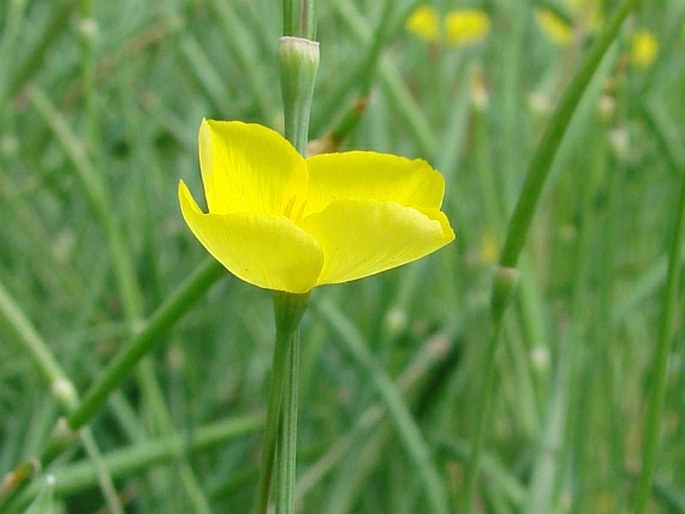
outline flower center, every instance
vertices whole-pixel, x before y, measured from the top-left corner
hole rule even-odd
[[[293,195],[288,201],[285,207],[284,211],[284,215],[296,224],[300,222],[307,202],[306,200],[302,202],[297,202],[297,195]],[[300,204],[296,208],[296,203]]]

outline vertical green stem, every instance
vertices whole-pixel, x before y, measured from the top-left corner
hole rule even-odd
[[[681,187],[671,241],[666,287],[664,293],[664,302],[660,320],[658,344],[653,364],[652,375],[653,379],[647,414],[642,451],[642,467],[637,486],[635,505],[635,514],[642,514],[646,512],[655,470],[661,420],[665,399],[668,360],[673,339],[672,331],[678,294],[679,274],[681,258],[681,249],[683,238],[683,227],[685,223],[685,168],[681,173]]]
[[[81,0],[80,26],[82,53],[82,79],[84,86],[88,135],[87,141],[97,175],[104,176],[105,166],[103,160],[102,144],[96,99],[94,41],[98,28],[96,21],[93,17],[93,0]],[[130,333],[139,315],[139,304],[137,297],[134,277],[124,248],[123,239],[118,229],[112,228],[108,235],[110,248],[117,251],[113,253],[115,268],[118,272],[117,276]],[[102,459],[94,437],[88,428],[84,428],[80,433],[81,442],[94,465],[98,469],[99,483],[108,508],[114,514],[123,514],[123,510],[111,478],[102,463]],[[108,226],[112,223],[113,213],[111,210],[106,217]]]
[[[392,380],[370,352],[364,340],[346,318],[328,302],[321,301],[316,303],[316,309],[341,337],[341,342],[345,343],[346,348],[369,376],[380,395],[397,432],[398,436],[407,449],[407,453],[417,477],[422,480],[426,496],[424,512],[435,514],[448,514],[447,498],[442,479],[426,442],[409,409],[396,388]]]
[[[283,30],[284,36],[296,36],[313,40],[316,36],[316,0],[283,0],[284,21]]]
[[[623,0],[564,93],[556,110],[530,162],[523,187],[508,226],[505,241],[493,281],[491,308],[493,329],[487,352],[476,424],[477,429],[473,436],[470,460],[467,470],[465,498],[462,511],[466,514],[472,513],[484,439],[492,401],[495,367],[502,318],[516,285],[517,273],[515,267],[528,234],[533,215],[537,207],[542,190],[551,169],[554,158],[573,115],[582,97],[601,62],[618,33],[626,17],[638,4],[640,0]]]
[[[82,0],[81,4],[79,26],[82,51],[81,64],[82,79],[85,97],[88,137],[88,141],[93,160],[98,162],[99,167],[102,159],[100,130],[97,112],[95,81],[95,67],[93,45],[93,41],[97,33],[98,27],[92,16],[93,6],[92,0]]]
[[[283,371],[288,361],[288,352],[290,344],[290,337],[277,332],[272,365],[272,373],[268,397],[268,405],[265,432],[262,448],[261,468],[258,496],[258,514],[263,514],[267,512],[270,488],[273,472],[273,465],[276,449],[281,401],[285,377]]]
[[[502,318],[498,317],[494,320],[491,337],[488,343],[483,361],[484,367],[480,387],[480,396],[487,401],[480,402],[477,410],[476,425],[472,438],[470,454],[467,462],[465,474],[465,490],[463,507],[461,513],[468,514],[472,512],[475,499],[475,494],[484,442],[487,423],[489,416],[490,402],[493,392],[495,377],[495,364]]]
[[[268,506],[269,492],[275,456],[277,476],[276,514],[294,514],[294,494],[296,470],[297,410],[299,359],[299,322],[306,310],[309,294],[293,294],[276,291],[274,299],[276,326],[276,338],[261,469],[258,514],[264,514]],[[311,39],[315,36],[315,0],[284,0],[284,36],[279,40],[277,55],[284,111],[285,136],[301,155],[305,155],[308,141],[309,121],[314,87],[319,60],[319,44]]]
[[[274,305],[276,324],[276,337],[264,440],[263,444],[257,514],[267,513],[269,494],[273,472],[274,459],[277,449],[277,442],[283,441],[285,437],[289,438],[284,449],[278,444],[279,501],[283,498],[282,487],[294,489],[296,436],[296,415],[284,414],[284,407],[297,410],[297,376],[291,377],[292,371],[297,372],[299,361],[299,322],[305,312],[309,297],[309,293],[299,295],[281,292],[276,292],[274,296]],[[292,500],[294,496],[291,490],[288,497]],[[276,510],[278,514],[291,511]],[[289,434],[280,434],[287,430],[291,430]],[[286,477],[291,477],[291,483]],[[279,477],[283,473],[287,476]]]
[[[296,474],[297,423],[299,373],[299,337],[300,331],[298,326],[292,337],[287,363],[287,367],[281,409],[278,439],[278,465],[276,491],[276,512],[280,514],[294,514],[294,494]]]

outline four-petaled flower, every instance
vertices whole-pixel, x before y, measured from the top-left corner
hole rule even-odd
[[[455,236],[447,218],[440,209],[444,192],[444,178],[424,161],[407,159],[395,155],[358,151],[317,155],[306,159],[300,156],[292,145],[276,132],[260,125],[235,122],[203,120],[199,134],[199,157],[208,213],[201,212],[183,180],[179,185],[179,198],[183,217],[193,233],[211,255],[236,276],[247,282],[263,288],[302,294],[319,285],[346,282],[378,273],[418,259],[448,244]]]

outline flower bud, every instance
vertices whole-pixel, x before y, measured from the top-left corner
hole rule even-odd
[[[280,38],[277,50],[277,58],[280,72],[281,86],[284,107],[285,135],[293,144],[300,154],[304,155],[308,138],[308,126],[314,87],[319,61],[319,46],[318,42],[303,38],[290,36]]]

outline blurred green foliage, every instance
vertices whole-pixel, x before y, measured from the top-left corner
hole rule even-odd
[[[196,137],[201,117],[256,121],[280,130],[282,116],[274,52],[281,28],[280,2],[261,0],[119,0],[6,0],[0,3],[0,384],[0,473],[16,480],[40,473],[22,463],[42,454],[64,405],[38,372],[36,355],[26,350],[28,337],[41,339],[68,381],[83,395],[122,348],[207,257],[181,221],[175,190],[180,177],[199,193]],[[424,260],[364,281],[316,290],[303,324],[298,496],[302,513],[424,512],[425,497],[392,403],[400,398],[429,449],[455,507],[461,501],[464,468],[479,406],[479,384],[489,327],[488,301],[493,266],[530,157],[559,98],[596,34],[565,2],[434,2],[438,10],[475,6],[490,15],[491,29],[486,39],[467,46],[443,46],[418,39],[403,27],[416,1],[333,0],[319,3],[320,70],[312,114],[311,139],[320,139],[346,121],[342,148],[364,148],[428,159],[447,179],[445,208],[457,233],[457,243]],[[629,19],[587,91],[557,153],[521,262],[521,283],[502,329],[493,411],[486,439],[478,502],[485,513],[623,513],[631,509],[666,278],[666,261],[685,158],[685,34],[685,5],[679,0],[648,2]],[[254,496],[274,333],[271,295],[223,275],[172,318],[162,320],[154,349],[88,421],[92,445],[85,438],[48,467],[55,478],[55,512],[86,513],[121,507],[130,513],[247,512]],[[677,311],[651,512],[685,512],[685,375],[681,300]],[[535,10],[548,5],[565,16],[577,37],[559,46],[536,23]],[[644,68],[631,62],[631,36],[648,29],[660,43],[656,60]],[[40,477],[31,487],[0,498],[2,513],[27,508],[42,484]],[[356,125],[346,118],[361,102],[367,106]],[[600,8],[608,14],[618,3],[606,0]]]

